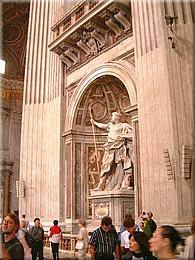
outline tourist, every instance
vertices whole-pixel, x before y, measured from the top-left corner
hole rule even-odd
[[[152,234],[154,233],[157,227],[156,223],[153,219],[153,213],[150,211],[148,211],[148,215],[149,219],[148,221],[149,221]]]
[[[81,259],[85,259],[87,253],[88,243],[88,232],[86,228],[86,221],[84,220],[79,220],[79,225],[80,229],[78,234],[76,238],[77,240],[76,247],[78,250],[78,258]]]
[[[58,220],[54,220],[53,223],[54,225],[50,228],[48,236],[51,243],[51,244],[53,259],[59,259],[59,247],[60,239],[64,238],[62,236],[62,231],[60,226],[58,226]]]
[[[44,235],[44,231],[40,222],[40,220],[39,218],[35,218],[34,220],[35,226],[32,227],[29,232],[32,239],[32,260],[36,260],[38,254],[39,260],[41,260],[43,259],[43,247]]]
[[[117,112],[112,112],[112,118],[110,123],[106,124],[99,123],[91,119],[91,123],[102,129],[106,129],[108,132],[107,142],[104,146],[105,150],[104,155],[102,161],[101,172],[98,186],[93,190],[103,190],[104,188],[105,181],[107,178],[107,189],[111,190],[120,188],[125,175],[131,175],[133,167],[131,157],[130,159],[130,154],[132,150],[128,141],[132,138],[132,129],[130,125],[126,123],[120,123],[121,114]]]
[[[121,241],[121,237],[122,231],[123,233],[126,229],[124,225],[123,226],[123,222],[121,226],[120,225],[119,237],[119,241]],[[124,220],[129,218],[132,219],[132,215],[130,213],[126,213],[125,216]]]
[[[15,214],[11,213],[10,213],[4,218],[2,226],[3,236],[3,240],[1,243],[3,242],[2,249],[3,247],[3,259],[22,260],[24,260],[24,249],[22,244],[18,239],[16,236],[17,233],[20,226],[19,220],[17,216]]]
[[[144,212],[143,212],[142,216],[141,216],[144,223],[143,228],[144,234],[145,232],[149,240],[151,238],[153,234],[156,229],[157,226],[155,222],[152,218],[153,217],[153,213],[149,211],[148,213]]]
[[[123,223],[124,226],[126,230],[123,233],[122,231],[121,238],[121,248],[122,254],[121,259],[126,259],[126,257],[130,254],[129,245],[129,238],[135,231],[135,223],[133,219],[131,218],[126,218]]]
[[[169,225],[164,225],[162,226],[157,228],[153,235],[153,237],[149,240],[150,250],[151,251],[155,253],[157,255],[158,259],[169,259],[171,260],[180,259],[178,255],[177,257],[177,253],[176,249],[177,245],[182,243],[181,237],[180,236],[177,230],[173,227]]]
[[[22,216],[21,220],[24,220],[26,223],[26,227],[28,232],[30,230],[30,226],[29,222],[26,218],[26,215],[24,214],[22,214]]]
[[[119,243],[116,237],[116,236],[112,230],[112,220],[110,217],[106,216],[102,218],[101,222],[101,226],[92,233],[89,244],[90,244],[90,252],[92,260],[114,260],[114,252],[116,256],[116,259],[120,259],[119,250]]]
[[[20,222],[20,229],[18,230],[17,237],[19,239],[23,246],[24,250],[25,259],[27,260],[32,259],[31,250],[31,249],[28,243],[30,242],[26,240],[28,232],[27,230],[26,223],[27,222],[23,219],[21,219]]]
[[[185,260],[189,259],[190,260],[195,259],[195,215],[191,220],[191,234],[190,236],[186,238],[185,243],[184,252],[182,254],[182,259]]]
[[[124,258],[130,260],[139,260],[137,259],[144,260],[148,260],[157,259],[151,255],[153,254],[149,251],[148,240],[147,235],[143,232],[139,231],[135,231],[131,236],[130,234],[129,246],[130,252],[131,252],[128,258]]]

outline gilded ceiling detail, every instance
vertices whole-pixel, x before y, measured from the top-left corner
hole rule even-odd
[[[28,2],[24,3],[15,2],[11,3],[3,3],[2,6],[3,33],[2,48],[2,54],[3,58],[6,62],[6,68],[5,77],[11,79],[16,79],[23,80],[24,76],[25,64],[26,46],[27,38],[28,23],[29,15],[29,8],[30,4]]]
[[[82,125],[91,126],[90,119],[90,111],[94,119],[99,122],[108,122],[110,118],[113,111],[119,111],[124,114],[124,121],[126,121],[125,112],[127,112],[131,106],[130,103],[129,96],[125,87],[120,80],[112,76],[103,76],[98,79],[91,84],[88,89],[83,96],[80,102],[77,112],[76,121],[76,125]]]

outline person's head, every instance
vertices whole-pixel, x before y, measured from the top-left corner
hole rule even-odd
[[[111,122],[113,122],[114,123],[119,121],[121,116],[122,115],[118,112],[113,112],[112,115]]]
[[[144,221],[140,221],[138,225],[139,227],[139,228],[143,229],[144,227]]]
[[[194,234],[195,234],[195,217],[194,215],[191,219],[190,228],[191,226],[191,233]]]
[[[150,217],[148,213],[144,212],[142,214],[142,220],[150,220]]]
[[[35,226],[39,227],[40,225],[40,218],[35,218],[34,220]]]
[[[150,211],[147,213],[150,219],[153,217],[153,213]]]
[[[126,218],[123,222],[123,224],[127,231],[128,230],[131,234],[134,233],[135,229],[135,221],[131,218]]]
[[[143,232],[139,231],[135,231],[131,236],[130,234],[129,241],[129,247],[130,251],[143,254],[141,255],[144,256],[145,256],[149,254],[149,249],[147,235]]]
[[[130,213],[126,213],[125,215],[125,219],[129,218],[132,219],[132,215]]]
[[[153,235],[153,237],[149,240],[150,246],[150,251],[154,252],[158,255],[160,255],[164,252],[169,252],[175,254],[177,245],[181,243],[181,238],[177,230],[173,227],[169,225],[164,225],[162,226],[157,228]]]
[[[24,214],[22,214],[22,218],[25,218],[27,216]]]
[[[86,221],[82,219],[79,220],[79,224],[81,227],[85,227],[86,225]]]
[[[107,232],[111,230],[112,223],[112,219],[108,216],[106,216],[102,218],[101,222],[101,226],[104,231]]]
[[[13,213],[8,213],[6,217],[5,215],[2,226],[2,230],[4,233],[5,234],[13,234],[13,235],[18,232],[19,226],[20,228],[19,218]]]
[[[58,220],[54,220],[53,223],[56,227],[58,224]]]
[[[23,220],[20,220],[20,228],[26,228],[27,225],[25,220],[21,219]]]

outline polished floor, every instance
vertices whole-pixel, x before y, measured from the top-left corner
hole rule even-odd
[[[60,250],[60,255],[59,253],[60,259],[61,260],[67,260],[78,259],[77,254],[73,255],[75,254],[68,252],[64,250]],[[51,260],[53,259],[51,249],[49,248],[44,247],[44,259],[47,260]],[[87,255],[86,260],[89,259],[91,259],[89,255]]]

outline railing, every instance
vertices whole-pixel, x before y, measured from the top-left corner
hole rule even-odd
[[[66,234],[64,234],[62,239],[60,240],[59,249],[64,250],[71,252],[75,255],[76,251],[75,247],[76,243],[76,235]],[[47,234],[45,234],[44,239],[44,243],[45,247],[50,247],[50,242]]]
[[[93,1],[85,1],[82,5],[77,7],[78,8],[72,9],[74,10],[67,15],[66,15],[52,27],[52,31],[55,33],[55,37],[59,36],[59,35],[65,31],[72,25],[82,17],[87,14],[88,14],[88,12],[92,10],[99,2],[99,0],[95,0]]]

